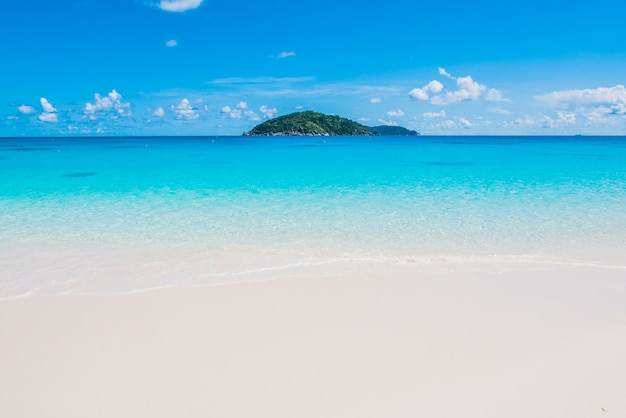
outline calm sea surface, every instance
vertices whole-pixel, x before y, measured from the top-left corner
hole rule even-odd
[[[264,138],[222,137],[218,138],[0,138],[0,298],[33,293],[124,291],[163,286],[198,285],[284,274],[327,274],[350,265],[420,268],[464,263],[521,262],[587,263],[626,269],[626,137],[490,137]]]

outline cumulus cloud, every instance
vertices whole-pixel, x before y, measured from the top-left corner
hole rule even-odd
[[[168,47],[176,47],[177,45],[177,40],[173,39],[171,40],[166,41],[165,45]]]
[[[36,109],[32,106],[25,105],[21,105],[18,107],[18,111],[23,114],[31,114],[36,112]]]
[[[390,126],[399,126],[398,122],[391,120],[387,120],[380,118],[377,121],[383,125]]]
[[[439,74],[451,79],[453,78],[451,74],[450,74],[443,68],[439,67],[438,70]]]
[[[165,112],[163,108],[162,107],[158,107],[153,113],[152,115],[156,117],[157,117],[161,118],[165,116]]]
[[[408,92],[409,96],[416,100],[424,101],[429,100],[432,104],[439,105],[446,105],[471,100],[477,100],[481,99],[494,102],[506,101],[499,90],[493,88],[489,89],[484,85],[477,82],[469,75],[464,77],[454,77],[443,68],[438,68],[439,74],[456,82],[456,90],[444,91],[444,86],[439,80],[431,80],[428,84],[421,88],[414,88]]]
[[[199,115],[197,107],[191,105],[187,98],[183,98],[180,103],[176,106],[172,106],[171,108],[175,115],[176,119],[193,120],[199,118]]]
[[[417,100],[420,100],[425,101],[429,99],[429,96],[425,89],[419,88],[412,88],[414,89],[410,90],[408,94],[413,98]]]
[[[513,121],[513,125],[516,126],[530,127],[548,129],[556,128],[565,124],[561,121],[556,120],[549,116],[544,114],[539,114],[537,115],[526,115],[517,118]]]
[[[56,113],[48,113],[44,112],[39,115],[38,119],[43,122],[55,123],[58,122],[58,117]]]
[[[95,120],[101,117],[115,117],[129,114],[130,103],[126,102],[122,102],[122,95],[118,93],[114,88],[112,91],[105,96],[101,96],[98,92],[94,94],[94,103],[86,103],[83,113],[88,116],[91,120]]]
[[[248,111],[244,112],[244,114],[249,120],[256,121],[260,121],[261,119],[258,114],[257,114],[253,111]]]
[[[432,80],[425,86],[425,90],[432,93],[436,94],[440,93],[443,89],[443,84],[436,80]]]
[[[453,91],[448,91],[442,95],[434,96],[431,101],[433,104],[444,105],[455,103],[468,100],[477,100],[482,96],[486,89],[486,86],[480,84],[473,80],[471,76],[468,76],[456,78],[457,89]]]
[[[183,12],[189,10],[194,9],[198,7],[202,4],[203,0],[160,0],[157,7],[165,11],[172,12]]]
[[[618,85],[611,87],[601,87],[594,89],[578,89],[552,92],[545,95],[535,96],[540,100],[544,101],[556,106],[587,105],[598,105],[603,104],[608,105],[619,104],[626,105],[626,88],[622,85]]]
[[[392,110],[387,112],[387,115],[390,117],[400,117],[405,116],[405,113],[400,109],[396,110]]]
[[[40,97],[40,103],[44,113],[52,113],[58,111],[51,105],[53,104],[49,103],[47,99],[42,97],[41,99]]]
[[[222,107],[221,111],[232,119],[239,119],[242,117],[242,113],[240,109],[236,108],[234,108],[234,109],[229,106],[226,106]]]
[[[372,98],[370,99],[370,103],[375,104],[375,103],[379,103],[381,102],[381,98],[375,97],[377,98]]]
[[[487,92],[485,96],[485,100],[487,101],[498,102],[505,101],[505,99],[503,99],[502,92],[496,89],[492,88],[487,91]]]
[[[275,108],[269,108],[269,107],[265,105],[261,105],[263,106],[260,106],[259,110],[263,115],[266,118],[271,118],[277,113],[277,109]]]
[[[575,124],[576,122],[576,113],[574,112],[557,112],[558,120],[560,123],[569,124]]]
[[[53,106],[47,99],[42,97],[40,100],[40,104],[42,108],[42,113],[38,117],[39,120],[43,122],[54,123],[58,122],[57,110]]]
[[[467,128],[472,127],[473,125],[470,121],[463,117],[460,117],[458,120],[459,123],[462,127]]]
[[[446,116],[446,112],[443,110],[439,112],[427,112],[423,114],[423,117],[428,119],[437,118],[442,117],[440,118],[445,118]]]
[[[227,116],[232,119],[241,119],[243,114],[249,119],[254,120],[258,120],[260,119],[256,113],[252,111],[244,111],[249,108],[247,102],[241,101],[233,108],[228,105],[222,107],[221,112]]]
[[[276,57],[279,59],[283,59],[289,57],[294,56],[297,54],[293,51],[283,51]]]
[[[453,128],[457,127],[457,123],[452,120],[446,120],[440,124],[441,127],[446,128]]]
[[[581,116],[586,120],[585,124],[593,123],[594,124],[607,124],[612,125],[612,120],[607,117],[606,109],[598,108],[594,108],[586,112],[576,111],[557,111],[555,115],[550,116],[545,114],[530,115],[526,115],[516,118],[513,122],[514,125],[527,127],[548,128],[567,128],[580,123],[579,116]]]
[[[476,126],[474,123],[470,122],[467,118],[463,117],[452,119],[447,119],[442,121],[435,124],[430,125],[430,129],[431,128],[438,130],[455,131],[457,132],[462,129],[468,129]]]
[[[539,100],[549,104],[551,106],[568,112],[559,112],[557,121],[567,123],[577,116],[581,116],[592,122],[597,123],[607,122],[616,116],[622,117],[626,116],[626,88],[622,85],[616,85],[612,87],[600,87],[593,89],[575,89],[571,90],[555,91],[548,94],[534,97]]]
[[[410,91],[409,95],[415,99],[420,100],[429,100],[429,94],[436,94],[440,93],[443,89],[443,84],[436,80],[431,80],[427,85],[422,88],[415,88]]]

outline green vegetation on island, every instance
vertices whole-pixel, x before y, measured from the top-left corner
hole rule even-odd
[[[420,134],[419,132],[412,130],[399,126],[380,125],[380,126],[369,127],[375,134],[383,136],[419,136]]]
[[[256,126],[251,130],[243,135],[247,136],[321,136],[374,135],[370,128],[351,120],[342,117],[311,111],[303,111],[282,116],[271,119]]]
[[[274,118],[257,125],[251,130],[243,134],[245,136],[371,136],[375,135],[388,136],[392,135],[413,136],[421,135],[419,133],[399,126],[384,126],[368,127],[349,119],[333,115],[327,115],[319,112],[311,111],[302,111]]]

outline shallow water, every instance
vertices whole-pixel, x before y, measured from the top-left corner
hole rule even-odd
[[[294,271],[316,274],[333,272],[348,264],[426,266],[460,262],[539,262],[586,263],[626,268],[626,144],[625,137],[568,137],[254,138],[232,137],[228,138],[92,138],[0,139],[0,297],[42,292],[123,291],[183,284],[205,284]]]

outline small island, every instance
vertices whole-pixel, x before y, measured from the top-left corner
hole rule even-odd
[[[251,130],[242,134],[245,136],[363,136],[386,135],[419,135],[419,133],[401,127],[393,126],[394,127],[380,126],[371,128],[349,119],[333,115],[327,115],[319,112],[311,111],[302,111],[274,118],[257,125]]]
[[[410,130],[406,128],[400,126],[388,125],[382,125],[378,126],[370,127],[370,128],[376,135],[387,136],[420,136],[420,133],[414,130]]]
[[[344,136],[351,135],[364,136],[374,135],[374,132],[367,127],[349,119],[337,116],[324,114],[319,112],[311,111],[303,111],[282,116],[271,119],[256,126],[248,132],[244,133],[244,136]]]

